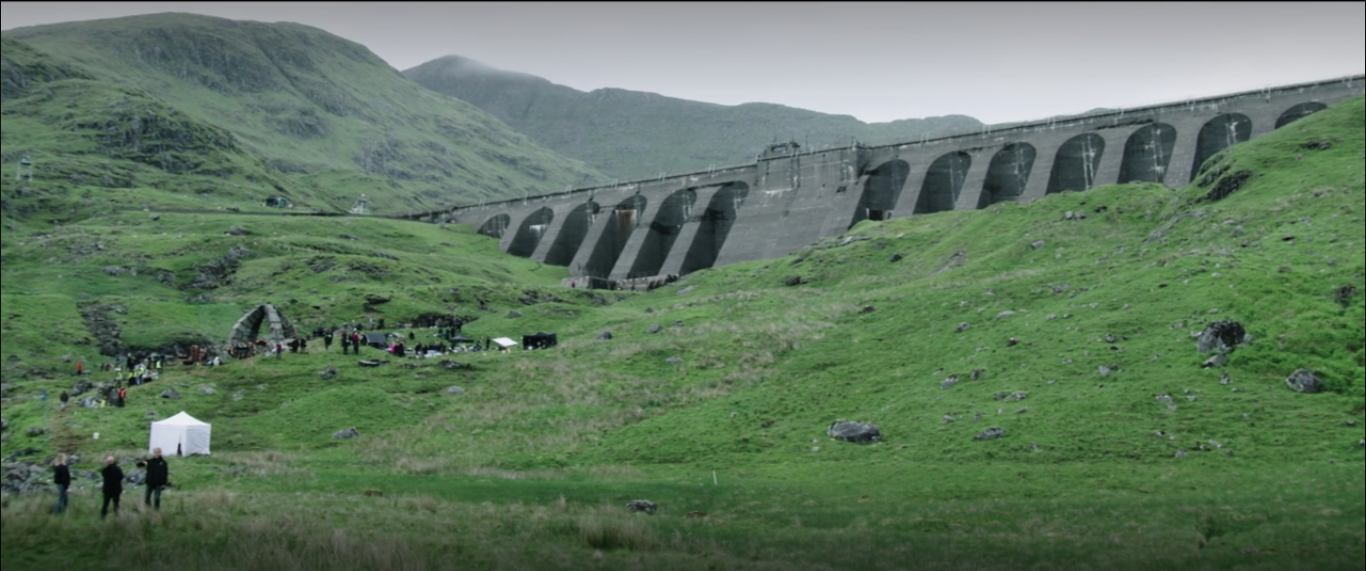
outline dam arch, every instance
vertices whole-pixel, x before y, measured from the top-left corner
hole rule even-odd
[[[749,192],[749,185],[743,182],[733,182],[727,184],[715,193],[700,217],[698,230],[691,242],[679,271],[684,274],[713,267],[716,263],[736,220],[739,208],[744,204]]]
[[[910,171],[909,165],[905,160],[894,159],[883,163],[869,173],[853,217],[849,225],[851,227],[864,219],[877,221],[890,219],[904,187]]]
[[[597,203],[590,201],[580,205],[572,210],[565,218],[561,229],[554,239],[550,248],[545,257],[544,263],[552,265],[566,266],[570,265],[582,244],[587,237],[593,221],[600,209]]]
[[[976,208],[981,209],[1000,202],[1012,202],[1020,200],[1024,193],[1038,152],[1030,143],[1010,143],[994,154],[989,167]]]
[[[1137,130],[1127,138],[1118,183],[1123,184],[1133,182],[1163,182],[1176,144],[1177,132],[1173,126],[1163,123],[1153,123]]]
[[[941,156],[931,164],[926,174],[913,214],[926,214],[953,210],[962,191],[963,184],[972,161],[971,156],[962,151],[955,151]]]
[[[1281,114],[1278,118],[1275,124],[1275,128],[1278,129],[1292,122],[1327,108],[1327,105],[1319,102],[1305,102],[1291,107]]]
[[[1227,148],[1250,139],[1252,130],[1252,121],[1248,116],[1240,113],[1226,113],[1217,116],[1205,123],[1200,130],[1197,138],[1194,161],[1192,167],[1190,180],[1193,181],[1199,173],[1202,165],[1210,158]]]
[[[649,203],[644,196],[638,194],[626,199],[617,205],[606,220],[600,222],[605,225],[583,269],[584,274],[592,277],[607,278],[611,273],[633,232],[639,224],[639,218]]]
[[[554,211],[547,207],[542,207],[526,217],[523,221],[508,247],[507,253],[521,257],[530,257],[535,251],[554,216]]]
[[[1091,132],[1075,136],[1063,144],[1056,154],[1046,194],[1070,191],[1084,191],[1094,186],[1096,177],[1105,148],[1104,138],[1097,133]]]
[[[501,239],[506,230],[510,224],[510,215],[503,213],[488,218],[478,229],[476,233],[497,239]]]
[[[645,239],[628,274],[628,278],[653,276],[658,274],[681,232],[685,223],[690,219],[693,207],[696,200],[696,192],[691,189],[682,189],[668,196],[660,206],[654,218],[646,229]]]

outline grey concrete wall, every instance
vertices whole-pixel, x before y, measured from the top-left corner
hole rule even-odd
[[[803,149],[792,143],[771,145],[750,164],[600,187],[575,189],[523,199],[414,214],[408,218],[466,224],[500,240],[500,249],[540,261],[569,259],[570,275],[619,280],[644,277],[641,272],[665,275],[745,261],[780,257],[844,232],[857,221],[905,217],[921,211],[978,209],[998,200],[1034,201],[1061,187],[1074,191],[1131,180],[1149,180],[1180,188],[1198,175],[1197,159],[1206,159],[1231,144],[1267,133],[1286,122],[1362,94],[1366,77],[1354,77],[1016,126],[1007,129],[882,146]],[[617,212],[620,205],[644,200],[645,206],[631,216]]]

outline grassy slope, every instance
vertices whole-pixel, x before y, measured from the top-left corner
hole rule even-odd
[[[304,568],[516,569],[651,568],[1296,569],[1358,569],[1364,555],[1361,452],[1366,307],[1360,294],[1339,304],[1332,290],[1347,283],[1362,289],[1363,100],[1356,99],[1225,153],[1206,168],[1226,178],[1250,170],[1249,182],[1223,201],[1201,200],[1210,187],[1113,186],[1021,204],[862,224],[848,235],[787,258],[698,272],[674,287],[613,299],[549,289],[557,275],[496,254],[492,243],[465,230],[375,220],[257,219],[132,216],[75,227],[5,250],[5,378],[81,348],[69,318],[81,293],[111,302],[174,300],[197,292],[159,289],[153,278],[104,275],[102,266],[143,264],[177,271],[240,241],[256,252],[232,284],[209,293],[226,310],[288,295],[301,320],[363,318],[356,296],[392,291],[391,319],[456,306],[481,317],[466,329],[473,337],[555,330],[563,341],[555,351],[466,357],[473,370],[448,372],[428,362],[361,370],[333,351],[184,371],[134,391],[131,409],[76,412],[53,425],[57,440],[12,434],[3,452],[68,444],[89,455],[142,446],[148,408],[166,417],[180,407],[215,424],[215,457],[175,462],[181,489],[173,517],[134,516],[138,526],[96,527],[87,506],[60,523],[41,516],[41,503],[13,500],[5,506],[5,560],[32,569],[62,561],[128,563],[140,554],[113,547],[144,542],[170,567],[238,568],[290,562]],[[1214,319],[1238,319],[1255,338],[1221,369],[1202,369],[1190,335]],[[304,270],[312,258],[391,263],[365,254],[370,248],[401,259],[384,279],[334,283],[341,270]],[[67,381],[15,380],[3,409],[14,431],[43,423],[35,392]],[[885,439],[866,447],[831,441],[823,429],[838,417],[877,422]],[[1316,395],[1293,394],[1282,382],[1298,366],[1318,370],[1333,391]],[[658,500],[665,510],[657,519],[621,518],[620,504],[640,496]],[[173,540],[202,532],[251,539],[253,550],[207,541],[182,549]],[[224,331],[230,323],[186,305],[180,320],[205,331]],[[101,538],[74,554],[57,551],[50,538],[65,532]],[[126,331],[153,328],[147,315],[128,311]],[[972,437],[991,425],[1006,429],[1005,438],[980,443]],[[983,376],[940,389],[944,378],[976,369]],[[340,443],[328,435],[352,425],[362,438]],[[220,237],[235,222],[257,233],[244,238]],[[166,385],[186,394],[175,404],[155,398]],[[325,382],[314,374],[330,363],[340,375]],[[713,514],[700,522],[679,517],[690,509]],[[106,249],[74,262],[98,238]],[[399,496],[361,499],[368,487]],[[1028,392],[1022,401],[995,401],[994,396]],[[1065,211],[1087,213],[1084,221],[1063,221]]]
[[[763,103],[726,106],[617,89],[603,89],[585,93],[533,76],[494,69],[465,58],[449,55],[402,72],[419,85],[469,102],[558,153],[585,161],[609,176],[625,178],[652,177],[661,172],[677,173],[703,170],[709,165],[735,165],[749,162],[771,142],[792,140],[819,147],[848,144],[850,136],[874,144],[977,130],[982,123],[963,115],[866,124],[850,116],[826,114]]]
[[[6,40],[20,41],[97,79],[151,95],[159,102],[232,135],[236,146],[258,157],[289,182],[277,191],[302,206],[327,210],[347,210],[361,194],[369,195],[374,212],[390,213],[554,190],[594,176],[593,170],[546,150],[470,105],[431,92],[408,81],[360,45],[302,25],[242,22],[182,14],[163,14],[7,30]],[[75,115],[77,119],[104,120],[99,96],[78,100],[96,109],[59,112],[61,101],[30,99],[13,104],[40,124],[15,129],[6,118],[6,163],[14,161],[18,153],[28,153],[45,165],[54,165],[66,151],[62,146],[42,144],[46,128],[62,127],[50,119],[57,115]],[[266,196],[243,193],[260,202]]]

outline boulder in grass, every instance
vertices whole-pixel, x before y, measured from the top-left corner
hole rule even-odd
[[[181,398],[180,393],[174,389],[166,389],[161,393],[160,397],[165,399],[176,400]]]
[[[627,509],[632,512],[637,513],[644,513],[653,515],[657,511],[658,507],[656,503],[648,500],[633,500],[626,505]]]
[[[974,437],[974,440],[981,441],[985,441],[997,439],[1005,436],[1005,430],[999,427],[991,427],[982,431]]]
[[[838,420],[829,426],[827,433],[830,437],[840,440],[857,443],[869,443],[879,441],[881,436],[879,427],[871,423],[843,420]]]
[[[1196,346],[1198,353],[1229,353],[1237,346],[1244,343],[1247,334],[1243,326],[1237,321],[1222,320],[1209,323],[1198,336]]]
[[[330,438],[342,440],[347,440],[355,438],[359,436],[358,430],[354,427],[350,427],[346,429],[335,433]]]
[[[1314,373],[1306,369],[1301,368],[1292,373],[1286,380],[1286,384],[1293,390],[1300,393],[1318,393],[1322,391],[1322,382]]]

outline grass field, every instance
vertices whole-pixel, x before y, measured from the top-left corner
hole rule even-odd
[[[111,452],[127,462],[143,453],[149,420],[184,411],[213,424],[213,456],[171,460],[173,488],[161,513],[128,509],[115,521],[98,521],[98,496],[87,479],[65,518],[47,516],[51,495],[5,496],[1,536],[6,569],[812,569],[1359,569],[1366,560],[1366,480],[1362,470],[1366,302],[1344,286],[1366,289],[1363,244],[1363,101],[1359,98],[1222,153],[1205,166],[1211,181],[1179,190],[1149,185],[1113,186],[980,210],[862,223],[845,236],[784,258],[703,271],[643,295],[559,289],[562,270],[507,256],[469,229],[377,219],[126,213],[34,234],[4,236],[5,457],[40,462],[59,451],[81,453],[80,472]],[[174,367],[155,383],[132,389],[128,408],[55,411],[37,398],[70,387],[74,359],[101,360],[80,312],[102,306],[129,347],[151,347],[180,338],[223,339],[235,318],[262,301],[276,303],[305,328],[384,316],[394,325],[427,313],[470,315],[469,337],[556,332],[562,343],[555,350],[451,356],[472,367],[450,370],[423,359],[363,369],[338,349],[230,362],[220,368]],[[1252,337],[1221,366],[1204,368],[1193,337],[1216,320],[1238,320]],[[825,429],[839,418],[876,423],[883,438],[863,446],[831,439]],[[233,247],[249,250],[213,288],[195,287],[200,271]],[[1285,378],[1300,367],[1317,373],[1326,391],[1304,395],[1287,388]],[[1225,199],[1208,200],[1210,188],[1247,170],[1247,181]],[[660,504],[653,516],[625,510],[637,498]],[[351,426],[361,435],[343,442],[330,435]],[[175,402],[157,396],[168,387],[183,394]],[[991,427],[1005,436],[978,440]]]

